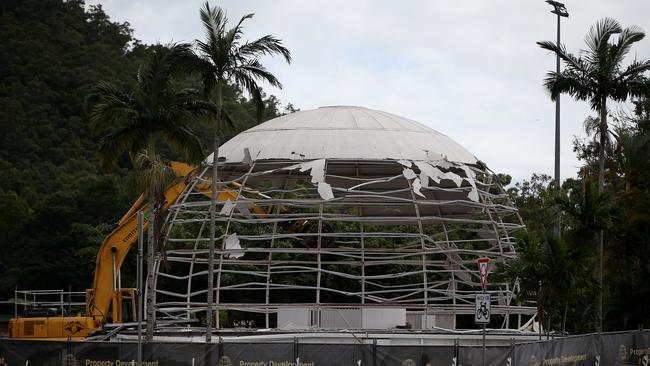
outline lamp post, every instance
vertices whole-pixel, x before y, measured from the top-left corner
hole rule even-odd
[[[559,189],[561,184],[560,179],[560,96],[558,95],[556,99],[555,122],[555,154],[554,175],[554,179],[557,189]],[[567,10],[564,4],[553,0],[546,0],[546,2],[555,8],[550,12],[557,15],[557,46],[560,47],[560,21],[561,17],[568,17],[569,15]],[[558,54],[556,57],[556,73],[560,74],[560,58]],[[555,233],[558,237],[561,235],[559,220],[555,228]]]

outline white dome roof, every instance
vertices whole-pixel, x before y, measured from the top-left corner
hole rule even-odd
[[[343,106],[319,107],[314,110],[300,111],[273,119],[245,131],[232,138],[220,147],[219,155],[226,158],[226,162],[241,162],[245,160],[244,151],[247,147],[253,160],[276,159],[292,159],[297,160],[330,159],[379,160],[387,159],[404,160],[437,160],[444,157],[449,161],[474,165],[478,161],[473,155],[459,144],[443,134],[412,120],[384,112],[361,107]]]

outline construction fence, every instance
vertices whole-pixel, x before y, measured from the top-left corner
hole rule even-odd
[[[482,346],[465,346],[458,342],[451,346],[399,346],[383,345],[382,339],[364,339],[357,344],[314,343],[288,342],[262,343],[221,342],[215,343],[181,343],[159,342],[143,344],[143,366],[191,365],[244,366],[284,366],[369,365],[375,366],[482,365]],[[523,365],[532,366],[579,365],[650,365],[650,331],[640,331],[583,335],[536,342],[519,343],[503,346],[490,346],[486,348],[485,365]],[[0,339],[0,366],[37,365],[48,366],[74,365],[93,366],[119,366],[136,365],[137,353],[137,344],[129,342],[86,342],[32,341]]]

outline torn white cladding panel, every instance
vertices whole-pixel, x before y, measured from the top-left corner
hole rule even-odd
[[[240,244],[239,239],[236,233],[226,236],[225,245],[225,250],[227,251],[227,255],[231,258],[237,259],[243,257],[245,253],[244,252]]]
[[[514,257],[513,232],[524,227],[516,209],[491,172],[469,152],[445,135],[409,119],[360,107],[328,107],[281,116],[246,131],[220,146],[218,177],[224,184],[220,189],[238,193],[230,201],[220,202],[220,215],[216,215],[215,235],[219,240],[219,255],[215,256],[213,284],[219,311],[227,313],[225,319],[255,319],[257,327],[289,329],[323,328],[332,329],[386,329],[406,326],[408,309],[409,323],[416,328],[473,326],[473,293],[481,290],[476,268],[476,259],[483,256],[500,263]],[[205,317],[211,216],[209,195],[205,195],[205,182],[211,181],[211,165],[204,165],[191,180],[176,205],[171,205],[165,225],[166,265],[157,265],[156,275],[165,279],[156,282],[158,316],[193,319]],[[487,288],[493,296],[492,315],[503,328],[514,328],[536,314],[535,307],[519,306],[510,300],[517,297],[508,284],[490,283]],[[220,327],[234,326],[226,321]]]
[[[300,172],[310,171],[311,177],[311,182],[314,183],[323,182],[325,179],[325,159],[320,159],[293,165],[286,168],[288,170],[299,169]]]
[[[465,180],[466,180],[470,183],[471,189],[469,193],[468,194],[468,198],[473,201],[475,202],[479,202],[479,194],[477,186],[475,180],[475,174],[470,168],[465,165],[461,166],[465,172],[466,176]]]
[[[229,199],[225,201],[222,208],[221,209],[219,214],[223,216],[229,216],[235,206],[235,204]]]
[[[417,176],[413,170],[409,168],[405,168],[403,171],[403,174],[406,179],[411,180],[417,177]]]
[[[334,195],[332,190],[331,185],[325,182],[318,182],[318,194],[319,192],[321,198],[325,200],[330,200],[334,198]]]
[[[421,192],[422,186],[419,178],[415,178],[412,183],[412,188],[415,194],[416,194],[421,197],[426,198],[426,196]]]

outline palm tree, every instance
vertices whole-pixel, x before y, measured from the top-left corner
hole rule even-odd
[[[260,60],[262,56],[279,54],[290,64],[291,56],[289,51],[280,40],[268,34],[254,41],[241,43],[244,21],[253,17],[253,13],[243,16],[233,28],[227,29],[228,20],[224,11],[218,7],[211,7],[207,1],[200,11],[200,16],[205,32],[205,41],[197,40],[198,58],[192,63],[192,67],[201,74],[204,87],[206,94],[213,94],[216,105],[212,175],[212,196],[210,209],[211,217],[208,266],[207,321],[206,341],[211,341],[213,294],[213,276],[216,225],[217,173],[219,138],[219,131],[223,120],[232,124],[232,120],[223,109],[222,93],[224,86],[228,83],[234,83],[249,93],[252,99],[257,104],[258,120],[263,112],[262,92],[257,82],[266,82],[278,88],[283,87],[278,79],[261,64]]]
[[[565,331],[568,306],[573,299],[571,290],[580,282],[579,255],[569,247],[567,243],[556,237],[539,238],[534,232],[521,232],[516,234],[517,240],[517,258],[500,265],[496,275],[511,279],[518,278],[520,288],[519,301],[526,300],[536,300],[538,309],[538,321],[542,324],[548,324],[546,331],[550,331],[551,319],[559,320],[561,331]],[[558,310],[558,304],[562,304],[565,308],[561,314]]]
[[[155,153],[156,141],[161,139],[172,146],[190,161],[199,161],[203,155],[200,141],[190,128],[190,123],[199,117],[214,109],[212,104],[199,99],[199,91],[192,89],[179,89],[175,83],[175,78],[183,69],[185,60],[191,55],[190,44],[173,44],[165,47],[161,45],[154,46],[150,59],[138,72],[137,81],[133,89],[124,92],[110,82],[99,82],[89,97],[91,107],[89,115],[95,133],[99,136],[98,154],[100,166],[105,169],[114,168],[125,153],[129,155],[138,173],[138,179],[148,196],[148,246],[147,269],[147,340],[152,340],[155,315],[153,305],[155,298],[153,287],[153,262],[156,243],[156,207],[169,180],[170,172]]]
[[[576,56],[568,52],[564,46],[550,41],[537,42],[540,47],[554,52],[565,64],[564,70],[559,73],[550,71],[544,81],[545,87],[550,91],[553,101],[562,93],[566,93],[578,100],[589,101],[591,108],[599,113],[600,118],[599,133],[600,139],[599,160],[598,191],[602,194],[604,187],[605,153],[606,139],[608,135],[607,110],[607,99],[622,102],[631,97],[639,97],[648,94],[648,81],[644,74],[650,69],[650,60],[632,61],[627,67],[623,67],[622,62],[631,49],[632,45],[644,38],[645,34],[638,26],[631,26],[623,29],[618,22],[610,18],[605,18],[593,24],[585,39],[588,49]],[[604,235],[601,231],[598,237],[598,261],[597,281],[600,288],[596,305],[597,319],[597,331],[602,330],[602,301],[603,249]],[[617,39],[610,42],[616,34]]]

